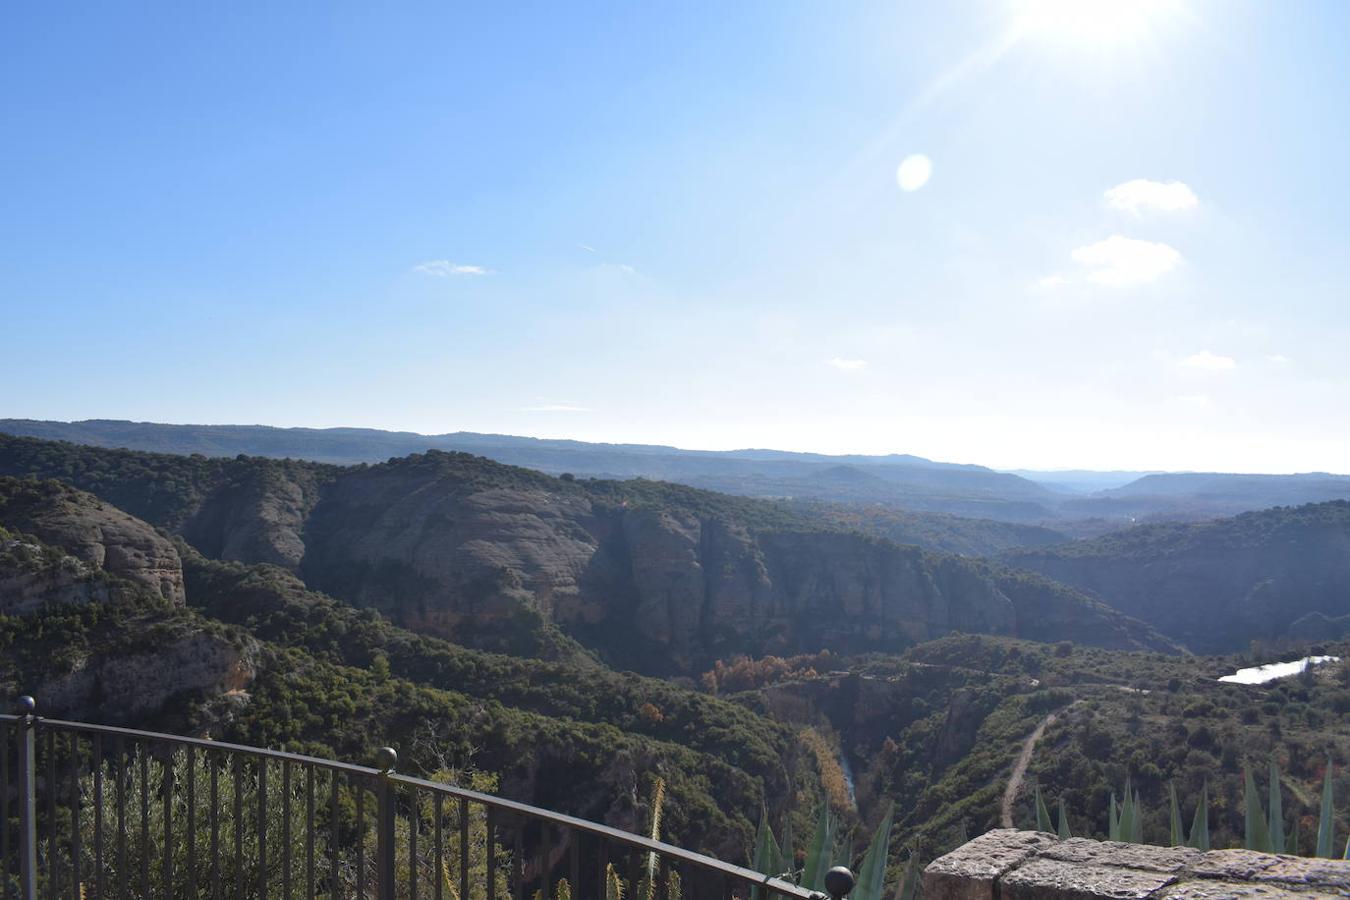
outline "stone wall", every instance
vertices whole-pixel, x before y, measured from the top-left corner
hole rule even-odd
[[[936,860],[924,870],[923,900],[1117,900],[1219,900],[1223,898],[1269,898],[1350,897],[1350,862],[1232,850],[1207,851],[1072,838],[1062,841],[1049,834],[1008,829],[991,831]]]

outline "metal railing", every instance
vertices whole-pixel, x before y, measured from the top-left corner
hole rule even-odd
[[[146,731],[40,718],[26,696],[17,715],[0,715],[0,896],[19,900],[111,898],[302,898],[404,900],[530,900],[742,898],[817,900],[823,896],[783,880],[615,828],[463,788],[400,774],[392,748],[378,750],[375,768],[283,752]],[[853,877],[840,869],[827,884],[832,897],[848,894]]]

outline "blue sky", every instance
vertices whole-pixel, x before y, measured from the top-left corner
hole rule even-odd
[[[466,430],[715,448],[755,446],[839,452],[903,452],[997,466],[1206,469],[1260,471],[1350,470],[1350,185],[1350,4],[1154,0],[1126,7],[974,1],[953,3],[413,4],[138,4],[81,9],[12,3],[0,26],[0,348],[10,379],[0,416]]]

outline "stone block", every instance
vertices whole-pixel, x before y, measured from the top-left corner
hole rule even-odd
[[[1196,876],[1236,882],[1249,881],[1279,861],[1280,857],[1274,855],[1245,850],[1230,849],[1209,851],[1203,854],[1199,861],[1190,867],[1190,871]]]
[[[1053,835],[1009,829],[1001,829],[988,832],[930,863],[925,870],[923,880],[923,895],[926,900],[995,900],[997,879],[1056,842]]]
[[[1262,884],[1216,881],[1207,879],[1181,883],[1168,888],[1157,896],[1157,900],[1245,900],[1250,897],[1259,900],[1311,900],[1312,894],[1295,892],[1274,884]]]
[[[1039,858],[1016,868],[999,881],[1001,900],[1096,900],[1101,897],[1113,900],[1144,900],[1177,880],[1174,874],[1113,866],[1084,864],[1045,858]]]
[[[1278,856],[1273,864],[1253,876],[1253,880],[1259,882],[1278,882],[1298,890],[1316,890],[1334,896],[1350,896],[1350,861],[1323,858]]]
[[[1138,869],[1155,872],[1175,873],[1200,861],[1203,852],[1192,848],[1178,847],[1174,848],[1108,841],[1097,841],[1084,838],[1072,838],[1056,843],[1042,852],[1041,857],[1080,864],[1105,865]]]

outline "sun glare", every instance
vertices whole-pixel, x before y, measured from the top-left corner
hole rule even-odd
[[[1135,43],[1152,35],[1174,18],[1181,8],[1181,0],[1013,0],[1013,27],[1019,38],[1040,41],[1060,48],[1098,51]]]

